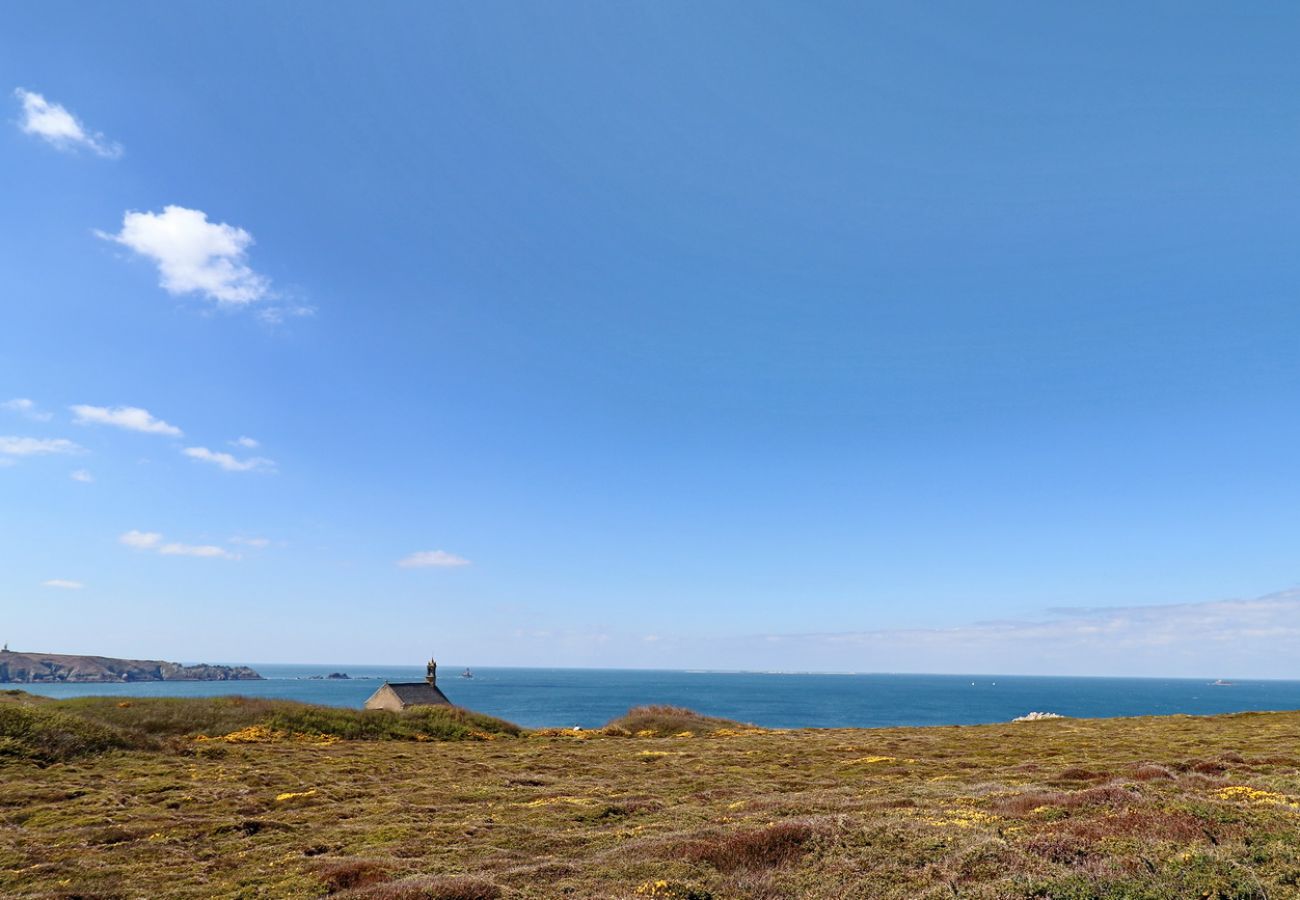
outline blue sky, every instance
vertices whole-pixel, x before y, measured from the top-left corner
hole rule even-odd
[[[1293,51],[1300,13],[1290,6],[959,4],[274,4],[51,4],[10,5],[0,43],[0,516],[2,636],[17,648],[191,659],[419,663],[430,651],[462,663],[912,671],[1285,675],[1300,645],[1298,424],[1300,60]]]

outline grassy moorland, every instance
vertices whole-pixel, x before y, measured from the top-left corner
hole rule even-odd
[[[637,711],[600,732],[522,731],[492,718],[445,710],[402,716],[239,700],[40,700],[14,691],[0,700],[0,895],[7,897],[232,897],[443,898],[937,898],[1300,898],[1300,713],[1043,722],[973,727],[768,732],[670,710]]]

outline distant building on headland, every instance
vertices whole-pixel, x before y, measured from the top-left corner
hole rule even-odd
[[[400,683],[385,682],[364,704],[366,709],[380,709],[398,711],[420,706],[454,706],[436,685],[436,662],[431,658],[427,664],[426,680],[422,682]]]

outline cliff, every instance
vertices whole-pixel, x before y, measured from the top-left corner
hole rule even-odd
[[[12,652],[7,650],[0,651],[0,683],[37,683],[70,682],[112,683],[149,681],[203,681],[258,680],[262,677],[251,668],[201,664],[187,666],[168,661],[120,659],[94,656]]]

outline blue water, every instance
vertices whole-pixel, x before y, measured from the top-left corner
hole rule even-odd
[[[1165,714],[1208,714],[1253,710],[1300,709],[1300,681],[1240,681],[1228,686],[1211,686],[1208,679],[1164,679],[862,674],[789,674],[577,669],[474,668],[474,679],[456,677],[463,667],[439,666],[439,686],[457,704],[532,727],[597,727],[637,705],[656,703],[681,706],[766,727],[869,727],[899,725],[942,725],[1004,722],[1035,709],[1079,718]],[[123,684],[12,685],[54,697],[100,694],[131,696],[202,696],[239,693],[247,696],[284,698],[329,705],[357,707],[384,681],[419,681],[424,675],[423,667],[327,666],[266,664],[254,666],[267,680],[242,682],[162,682]],[[334,671],[348,671],[352,680],[309,680]]]

